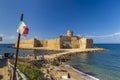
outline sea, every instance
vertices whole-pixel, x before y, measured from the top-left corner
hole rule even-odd
[[[68,64],[81,71],[85,73],[93,76],[101,80],[120,80],[120,44],[96,44],[93,46],[97,47],[104,48],[108,49],[108,51],[104,52],[88,53],[85,53],[77,55],[73,57],[72,58],[72,59],[66,62]]]
[[[88,53],[78,54],[74,56],[69,60],[65,63],[67,64],[78,70],[87,74],[95,77],[101,80],[120,80],[120,44],[94,44],[94,47],[104,48],[108,50],[104,52],[102,52]],[[0,44],[0,55],[4,55],[4,53],[15,53],[15,49],[9,48],[8,47],[8,46],[12,46],[15,44]],[[30,54],[30,55],[37,54],[42,54],[42,52],[37,50],[38,51],[34,50],[36,51],[30,50],[21,50],[20,48],[19,53],[20,57],[21,55],[24,56]]]

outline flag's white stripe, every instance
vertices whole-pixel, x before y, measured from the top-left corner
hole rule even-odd
[[[24,28],[22,27],[26,26],[24,22],[22,20],[22,23],[21,21],[18,29],[17,32],[21,34],[23,34]]]

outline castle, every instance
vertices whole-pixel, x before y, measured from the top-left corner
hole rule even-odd
[[[70,49],[77,48],[81,49],[92,48],[93,46],[93,40],[91,39],[82,37],[76,36],[73,35],[73,31],[72,30],[68,30],[66,35],[60,35],[60,37],[58,38],[47,40],[39,40],[35,38],[34,38],[30,40],[21,40],[20,43],[20,48],[30,48],[39,47],[43,47],[53,49]]]

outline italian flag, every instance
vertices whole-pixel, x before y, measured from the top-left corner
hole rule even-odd
[[[17,30],[17,32],[23,36],[27,36],[29,31],[28,27],[27,27],[23,21],[20,21],[19,26]]]

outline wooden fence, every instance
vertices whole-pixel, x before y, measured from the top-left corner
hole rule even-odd
[[[16,69],[16,79],[14,80],[28,80],[28,79],[17,67]],[[14,65],[12,65],[9,61],[8,59],[8,69],[9,73],[8,73],[10,80],[12,80],[13,73]]]

